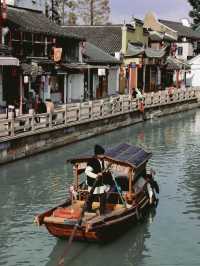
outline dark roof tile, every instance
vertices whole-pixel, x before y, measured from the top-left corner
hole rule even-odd
[[[68,34],[63,32],[62,28],[58,25],[52,22],[41,12],[28,9],[18,8],[9,6],[8,9],[8,21],[10,21],[18,26],[21,31],[28,32],[42,33],[54,36],[63,36],[71,38],[80,39],[79,37],[74,34]]]
[[[121,25],[116,25],[112,26],[108,25],[110,26],[67,26],[63,27],[63,31],[68,34],[72,33],[78,35],[79,37],[86,38],[87,41],[95,45],[106,52],[110,54],[114,54],[116,52],[120,52],[122,44],[122,34]]]
[[[190,27],[188,27],[184,26],[181,22],[177,22],[165,20],[160,20],[158,21],[170,28],[176,31],[177,31],[179,37],[185,37],[193,39],[200,39],[200,33],[199,33],[195,31]]]
[[[94,45],[88,42],[86,42],[85,56],[86,56],[84,60],[87,63],[95,63],[112,64],[120,64],[120,61],[118,60],[114,57],[105,52],[101,49]]]

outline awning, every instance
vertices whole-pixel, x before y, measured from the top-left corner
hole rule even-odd
[[[4,56],[0,56],[0,65],[3,66],[19,66],[19,61],[18,59],[14,57]]]
[[[186,62],[176,58],[169,56],[166,61],[166,69],[169,70],[182,70],[180,69],[190,70],[191,68],[190,64]]]
[[[162,58],[165,54],[166,53],[165,48],[161,49],[146,48],[145,50],[145,54],[147,58]]]
[[[137,56],[144,53],[144,48],[139,46],[132,45],[131,43],[128,43],[128,47],[127,52],[125,55],[127,57],[132,57]]]
[[[136,46],[130,43],[128,43],[128,47],[127,52],[125,56],[128,57],[136,57],[142,54],[146,54],[144,55],[148,58],[161,58],[165,55],[166,51],[165,52],[166,47],[162,49],[158,49],[150,48],[151,47],[146,48],[138,46]]]
[[[152,42],[153,41],[162,41],[163,39],[163,37],[164,35],[156,31],[150,31],[149,34],[151,36],[149,36]]]

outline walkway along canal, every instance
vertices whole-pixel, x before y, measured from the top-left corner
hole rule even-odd
[[[61,146],[97,135],[136,123],[141,122],[145,119],[149,119],[155,116],[161,116],[170,114],[195,108],[199,106],[199,90],[190,89],[184,90],[176,89],[172,97],[169,96],[167,91],[160,91],[156,93],[150,93],[145,95],[144,108],[144,113],[142,112],[143,106],[139,100],[135,99],[128,95],[122,95],[101,100],[72,104],[68,104],[63,106],[53,114],[49,113],[36,115],[27,115],[9,119],[4,119],[0,120],[0,164],[8,162],[38,153],[47,150]]]
[[[149,163],[155,170],[160,187],[159,204],[157,210],[143,222],[115,241],[107,245],[92,245],[74,242],[66,259],[66,265],[75,266],[100,266],[104,265],[127,266],[175,266],[199,265],[200,257],[199,251],[200,247],[199,233],[200,221],[200,181],[199,177],[200,153],[199,137],[200,133],[200,109],[154,119],[143,123],[113,131],[103,135],[76,143],[49,152],[36,155],[32,157],[16,161],[11,164],[1,166],[0,207],[0,266],[13,266],[20,265],[33,266],[37,265],[44,266],[53,266],[57,265],[59,258],[66,246],[66,241],[56,239],[48,234],[44,228],[38,228],[32,223],[35,215],[65,200],[71,181],[71,167],[65,164],[65,160],[77,154],[92,152],[94,143],[99,143],[106,148],[117,144],[122,141],[141,146],[153,152],[153,156]]]

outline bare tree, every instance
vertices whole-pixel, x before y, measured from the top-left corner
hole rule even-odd
[[[46,0],[46,15],[53,21],[59,24],[65,24],[65,20],[67,23],[68,24],[76,24],[77,18],[77,14],[76,16],[75,10],[77,6],[76,0]]]
[[[109,20],[110,10],[109,0],[77,0],[77,12],[80,16],[80,18],[81,22],[82,22],[89,25],[99,25],[108,23]]]

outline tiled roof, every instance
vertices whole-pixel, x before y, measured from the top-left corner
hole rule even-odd
[[[122,45],[122,31],[121,29],[122,25],[116,25],[112,26],[108,25],[110,26],[67,26],[63,27],[63,31],[68,34],[72,33],[77,35],[80,37],[86,38],[87,41],[95,45],[106,52],[110,54],[114,54],[116,52],[120,52]]]
[[[171,70],[176,70],[187,69],[187,70],[191,69],[191,67],[188,62],[182,60],[169,56],[166,61],[166,69]]]
[[[200,39],[200,33],[199,33],[195,31],[190,27],[188,27],[184,26],[181,22],[177,22],[165,20],[159,20],[159,22],[163,24],[176,31],[177,31],[179,37],[187,37],[193,39]]]
[[[136,57],[142,54],[146,54],[144,55],[148,58],[160,58],[164,57],[164,56],[166,52],[165,53],[165,48],[161,49],[154,49],[149,47],[147,48],[135,46],[129,43],[128,44],[128,50],[126,55],[124,56],[129,56],[134,57],[134,56]]]
[[[86,42],[85,52],[85,56],[84,61],[86,63],[92,63],[115,64],[120,64],[120,61],[113,57],[94,45],[88,42]]]
[[[63,32],[62,28],[58,25],[52,22],[41,12],[28,9],[18,8],[9,6],[8,9],[8,21],[10,21],[18,26],[21,31],[28,32],[41,33],[50,35],[55,36],[63,36],[71,38],[80,39],[76,35],[72,34],[63,33]]]
[[[165,48],[161,49],[146,48],[145,51],[145,53],[146,57],[151,58],[160,58],[164,57],[165,53],[166,53]]]

